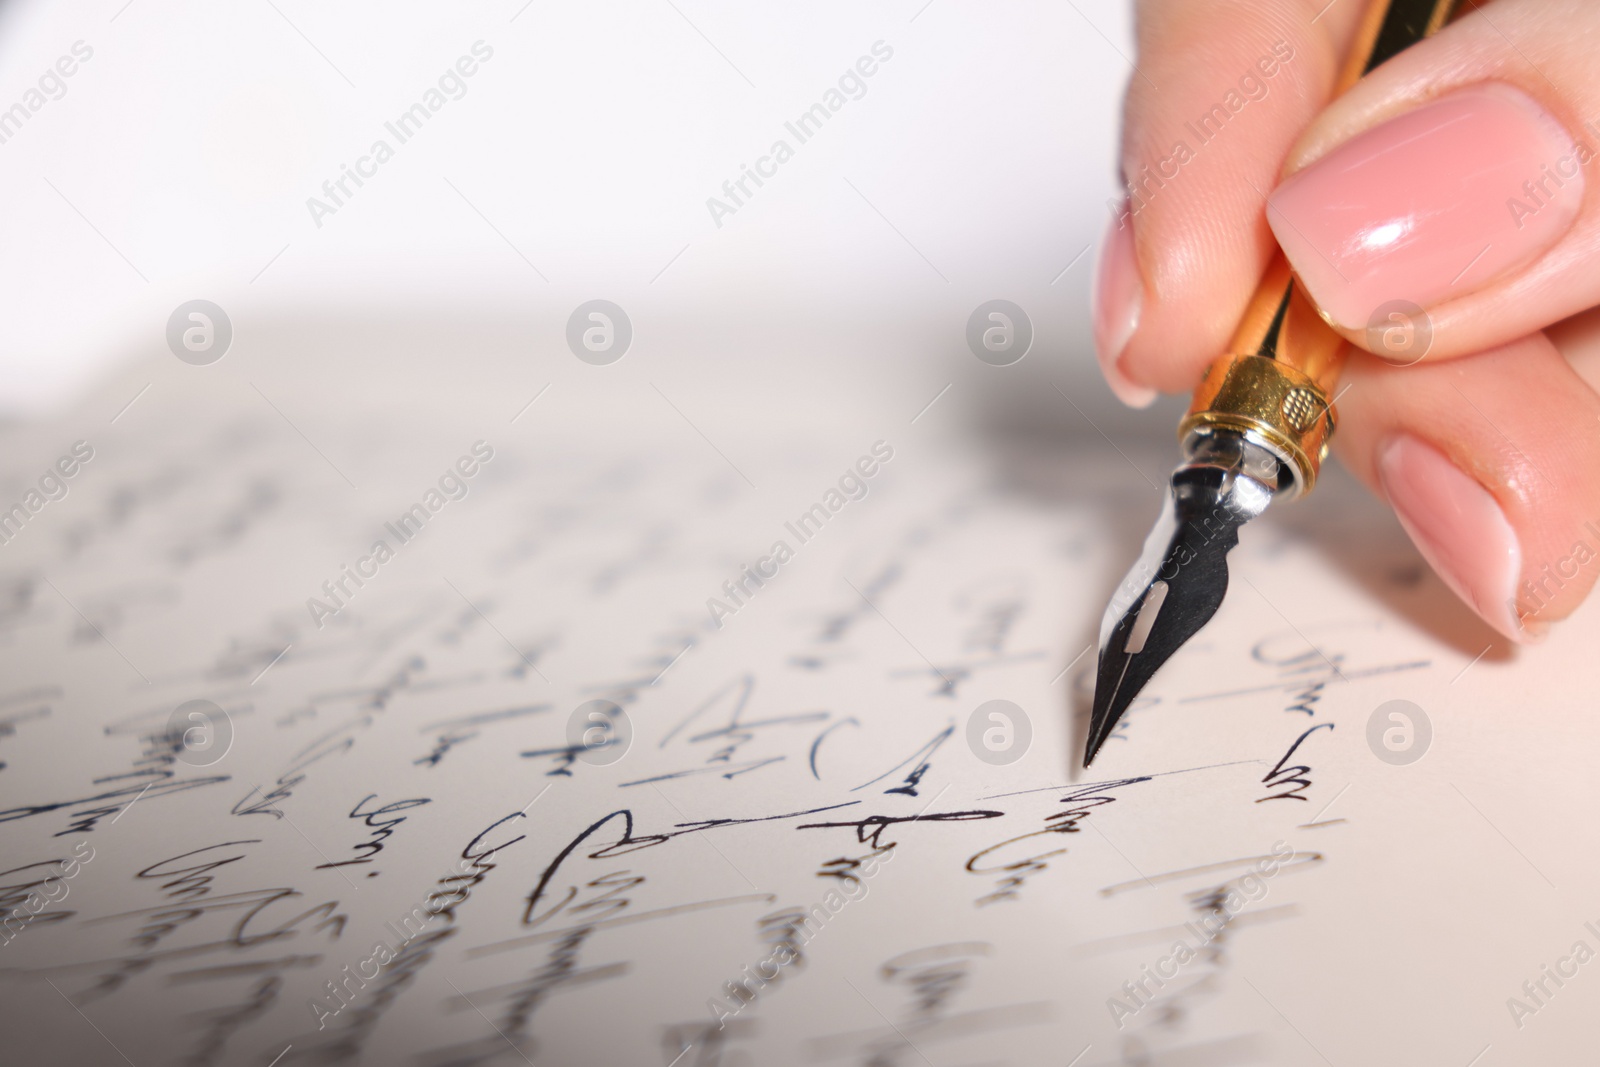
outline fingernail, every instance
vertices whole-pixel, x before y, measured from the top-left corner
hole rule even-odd
[[[1125,200],[1123,209],[1112,219],[1100,246],[1093,293],[1095,346],[1102,371],[1112,391],[1123,403],[1136,408],[1148,407],[1158,395],[1155,391],[1135,383],[1121,371],[1120,359],[1138,325],[1142,306],[1143,289],[1134,249],[1132,217]]]
[[[1514,607],[1523,556],[1515,532],[1493,495],[1436,449],[1416,437],[1402,434],[1385,443],[1378,455],[1378,470],[1383,490],[1405,529],[1432,567],[1461,599],[1504,635],[1525,643],[1540,635],[1519,622]]]
[[[1453,93],[1362,133],[1283,182],[1269,198],[1268,223],[1311,296],[1338,326],[1362,330],[1382,305],[1398,300],[1427,308],[1473,292],[1539,256],[1563,235],[1578,213],[1585,189],[1578,146],[1570,134],[1531,97],[1504,84],[1488,83]]]

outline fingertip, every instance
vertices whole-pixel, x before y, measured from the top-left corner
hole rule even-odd
[[[1378,446],[1376,464],[1380,485],[1401,523],[1426,560],[1453,591],[1495,629],[1512,640],[1525,642],[1534,638],[1517,609],[1518,584],[1523,570],[1523,554],[1518,534],[1493,494],[1431,445],[1410,433],[1397,433]]]
[[[1585,601],[1600,574],[1600,491],[1600,398],[1547,338],[1536,334],[1500,348],[1442,362],[1429,360],[1401,368],[1357,352],[1348,363],[1339,434],[1341,459],[1388,502],[1422,555],[1450,589],[1497,631],[1520,644],[1536,641]]]
[[[1100,244],[1093,293],[1095,349],[1101,370],[1114,396],[1132,408],[1147,408],[1157,397],[1156,391],[1133,380],[1122,367],[1122,357],[1139,325],[1144,301],[1143,286],[1134,241],[1132,216],[1125,199],[1122,210],[1111,219]]]

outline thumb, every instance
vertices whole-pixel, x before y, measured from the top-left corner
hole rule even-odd
[[[1096,341],[1101,363],[1112,388],[1128,403],[1148,403],[1156,390],[1189,391],[1205,367],[1223,351],[1276,245],[1264,219],[1265,197],[1279,179],[1287,151],[1329,98],[1362,5],[1322,0],[1141,0],[1137,9],[1137,52],[1124,106],[1120,167],[1126,199],[1116,202],[1101,253],[1096,290]]]
[[[1600,302],[1600,275],[1591,268],[1600,247],[1600,210],[1586,190],[1600,142],[1600,70],[1592,61],[1600,31],[1600,7],[1587,0],[1468,0],[1458,20],[1382,65],[1322,112],[1289,154],[1285,180],[1271,193],[1267,220],[1302,282],[1330,322],[1351,341],[1383,357],[1386,331],[1397,308],[1431,329],[1431,359],[1468,354],[1527,335]],[[1413,363],[1415,347],[1393,356]]]

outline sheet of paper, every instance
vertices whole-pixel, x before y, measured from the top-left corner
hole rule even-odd
[[[312,392],[256,354],[224,375],[175,366],[121,376],[61,419],[8,430],[0,504],[21,506],[0,550],[0,1009],[8,1062],[35,1064],[558,1064],[1168,1065],[1578,1062],[1600,993],[1600,867],[1580,828],[1595,799],[1591,612],[1515,656],[1466,616],[1376,504],[1337,472],[1317,497],[1247,529],[1225,608],[1152,684],[1090,774],[1078,770],[1100,610],[1154,515],[1168,441],[1005,440],[911,415],[754,425],[641,373],[603,404],[597,387],[479,384],[470,404],[389,389],[381,373]]]

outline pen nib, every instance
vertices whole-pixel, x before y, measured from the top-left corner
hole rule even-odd
[[[1088,767],[1140,691],[1161,666],[1215,615],[1228,587],[1227,552],[1237,544],[1239,527],[1265,510],[1278,486],[1278,462],[1262,448],[1233,434],[1219,434],[1201,444],[1194,459],[1174,470],[1169,496],[1139,558],[1113,596],[1102,620],[1097,678],[1083,766]]]

